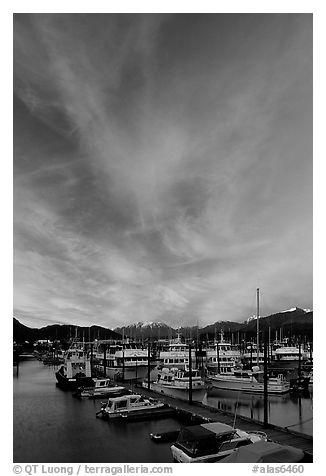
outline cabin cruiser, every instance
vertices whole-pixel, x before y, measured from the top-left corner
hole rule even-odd
[[[241,447],[237,449],[228,456],[220,461],[222,463],[293,463],[299,462],[306,463],[312,463],[313,461],[312,455],[298,448],[269,441],[262,440],[257,442],[253,445]]]
[[[64,355],[64,362],[56,373],[55,373],[58,385],[66,389],[76,390],[78,387],[86,385],[92,385],[91,364],[91,359],[90,352],[86,350],[85,346],[81,343],[77,342],[73,342],[73,343]]]
[[[309,354],[307,351],[299,350],[299,347],[293,347],[281,346],[283,347],[276,348],[273,353],[273,360],[276,362],[298,362],[301,354],[301,360],[305,360],[309,358]]]
[[[165,350],[161,350],[159,354],[159,365],[166,368],[179,368],[181,369],[185,367],[185,365],[189,365],[189,345],[182,343],[178,335],[178,338],[171,341]],[[195,349],[191,349],[191,358],[193,366],[195,366],[196,358],[196,353]]]
[[[140,395],[132,394],[119,397],[109,398],[107,402],[102,402],[101,410],[95,416],[101,416],[105,419],[123,418],[140,417],[149,415],[152,416],[157,412],[165,408],[165,404],[150,398],[150,399],[145,398]]]
[[[223,336],[223,331],[221,331],[221,338],[220,342],[215,342],[213,346],[209,346],[206,350],[206,365],[208,372],[230,373],[238,362],[240,362],[241,356],[240,351],[237,346],[224,341]]]
[[[229,455],[235,450],[240,447],[268,439],[264,432],[247,432],[232,428],[232,426],[217,422],[186,427],[181,429],[176,442],[171,447],[172,454],[174,462],[183,463],[207,463],[216,462]]]
[[[254,366],[251,371],[249,370],[244,370],[240,368],[236,370],[231,374],[216,374],[209,377],[209,381],[212,388],[241,391],[243,392],[260,393],[264,393],[264,373],[258,366]],[[271,394],[280,394],[287,393],[290,389],[290,383],[285,380],[283,374],[280,374],[275,377],[268,377],[267,391]]]
[[[257,347],[256,343],[251,342],[249,343],[248,343],[242,355],[242,360],[244,365],[249,367],[253,365],[253,363],[257,362],[257,357],[259,365],[264,365],[264,360],[265,360],[263,351],[259,350],[257,356]]]
[[[76,390],[75,396],[79,398],[89,398],[96,399],[94,398],[113,397],[120,396],[126,393],[129,393],[125,387],[121,386],[116,386],[112,385],[111,379],[99,379],[97,378],[92,380],[88,386],[84,386],[78,387],[77,392]]]
[[[148,362],[148,350],[140,344],[127,341],[128,342],[120,342],[108,343],[104,341],[100,341],[95,356],[96,366],[103,375],[114,380],[122,380],[122,381],[143,379],[148,374],[148,364],[152,369],[156,364],[152,359],[152,353],[150,356],[150,362]]]
[[[156,381],[150,382],[150,389],[156,392],[176,398],[188,399],[190,383],[190,377],[191,375],[192,392],[193,399],[201,402],[205,396],[206,390],[205,383],[199,375],[199,371],[195,369],[191,370],[191,374],[189,369],[186,365],[183,369],[173,368],[164,368],[158,373]],[[144,382],[143,386],[148,389],[148,382]]]

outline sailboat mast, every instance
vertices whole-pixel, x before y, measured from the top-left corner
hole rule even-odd
[[[257,344],[256,350],[257,354],[257,366],[259,366],[259,288],[257,288],[257,336],[256,340]]]

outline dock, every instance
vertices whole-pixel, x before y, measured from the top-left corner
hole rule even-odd
[[[182,415],[197,423],[220,422],[233,426],[235,417],[233,413],[208,406],[198,402],[194,402],[190,405],[188,401],[181,400],[157,393],[139,386],[129,385],[124,382],[126,388],[131,389],[146,397],[156,398],[175,410],[177,414]],[[297,432],[293,430],[270,424],[265,428],[263,422],[240,415],[236,415],[236,427],[244,431],[259,432],[263,431],[267,435],[268,439],[280,444],[292,446],[302,450],[312,456],[313,454],[313,436]]]

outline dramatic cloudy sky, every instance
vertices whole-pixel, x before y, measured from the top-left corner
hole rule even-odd
[[[39,326],[57,322],[86,325],[95,323],[112,328],[137,321],[162,321],[172,324],[206,324],[221,320],[241,321],[255,313],[255,288],[261,287],[261,315],[297,306],[312,309],[312,16],[308,14],[204,15],[18,14],[14,21],[14,315],[27,325]]]

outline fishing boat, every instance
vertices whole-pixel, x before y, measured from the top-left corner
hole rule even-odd
[[[186,427],[181,430],[176,442],[171,447],[171,449],[174,462],[181,463],[211,463],[216,462],[229,455],[238,448],[243,446],[252,444],[262,440],[267,440],[266,434],[262,432],[247,432],[233,428],[229,425],[217,422]]]
[[[148,365],[152,369],[156,364],[152,358],[152,352],[148,357],[148,349],[143,347],[142,344],[126,341],[109,343],[101,340],[98,344],[98,348],[95,354],[95,366],[104,376],[116,380],[126,381],[131,380],[141,380],[148,374]]]
[[[254,366],[251,371],[239,369],[234,371],[231,375],[221,374],[210,376],[208,380],[212,388],[220,389],[233,390],[244,392],[257,393],[264,394],[264,371],[260,370],[258,366]],[[290,389],[290,383],[284,379],[283,373],[275,377],[269,377],[267,381],[267,391],[271,394],[282,394],[287,393]]]
[[[177,398],[184,399],[188,399],[190,384],[190,376],[191,380],[192,396],[194,400],[202,401],[205,395],[206,391],[205,383],[200,376],[199,371],[195,369],[191,370],[191,375],[189,369],[186,365],[183,369],[173,368],[164,368],[158,372],[156,381],[150,382],[150,389],[158,393]],[[144,382],[143,386],[148,389],[148,382]]]
[[[259,366],[264,364],[264,353],[260,349],[257,356],[257,344],[252,342],[247,344],[245,350],[242,355],[242,361],[244,365],[244,366],[248,367],[252,366],[253,362],[259,362]]]
[[[309,356],[308,352],[302,350],[298,348],[300,347],[290,346],[282,346],[277,348],[276,348],[273,353],[273,360],[278,363],[298,362],[300,359],[305,360],[307,360]]]
[[[158,364],[163,368],[175,368],[184,369],[185,365],[189,365],[189,345],[181,341],[180,331],[175,339],[170,340],[168,345],[163,349],[159,353]],[[196,357],[196,350],[192,348],[191,353],[191,358],[193,367],[195,367]]]
[[[91,356],[89,352],[82,343],[74,341],[70,347],[64,355],[64,362],[55,374],[59,386],[65,389],[73,390],[77,390],[78,387],[92,385],[91,364]]]
[[[129,393],[125,387],[112,385],[111,379],[93,379],[88,386],[84,386],[78,387],[76,392],[74,396],[81,398],[91,398],[91,399],[107,397],[113,397],[120,396],[124,394]]]
[[[230,343],[224,341],[224,334],[222,329],[221,332],[221,337],[219,342],[215,341],[213,345],[208,347],[206,350],[206,365],[208,372],[219,373],[228,373],[232,372],[236,364],[240,362],[241,356],[240,351],[237,346]]]
[[[306,463],[312,463],[313,461],[312,456],[301,449],[295,447],[262,440],[252,445],[243,447],[237,449],[228,456],[220,461],[222,463],[285,463],[295,463],[299,462]]]
[[[251,370],[244,370],[242,364],[238,368],[234,368],[230,374],[224,374],[218,373],[214,375],[209,375],[208,380],[212,388],[228,390],[234,390],[243,392],[258,393],[264,393],[264,371],[260,370],[259,335],[259,288],[257,288],[257,302],[256,325],[256,349],[258,350],[256,353],[256,359],[257,365],[253,366]],[[287,393],[290,389],[290,383],[285,380],[283,374],[279,374],[279,375],[267,378],[267,392],[271,394],[282,394]]]
[[[100,410],[96,415],[108,420],[119,418],[139,418],[149,416],[154,416],[155,414],[162,414],[167,407],[163,403],[150,398],[149,399],[145,398],[140,395],[133,394],[131,395],[126,395],[119,397],[109,398],[107,402],[103,402]]]

